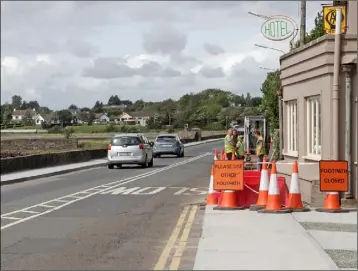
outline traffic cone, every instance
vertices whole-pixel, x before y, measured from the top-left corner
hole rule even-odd
[[[230,190],[225,190],[223,191],[222,192],[222,200],[219,206],[212,208],[215,210],[242,210],[246,208],[244,206],[240,206],[237,204],[237,200],[236,191]]]
[[[350,211],[347,209],[342,209],[340,205],[339,194],[338,192],[327,192],[325,198],[324,206],[325,207],[316,209],[316,211],[320,212],[335,213],[346,213]]]
[[[212,166],[211,169],[210,179],[209,186],[209,191],[206,200],[206,204],[209,205],[217,205],[218,203],[218,197],[217,193],[214,189],[213,187],[214,179],[214,173],[213,175],[214,166]]]
[[[220,160],[225,160],[225,152],[223,148],[221,151],[220,158]]]
[[[297,161],[294,161],[292,171],[290,188],[289,193],[288,203],[286,207],[287,208],[294,212],[306,212],[311,210],[309,208],[305,208],[302,203],[300,187],[299,183],[298,172],[298,165]]]
[[[217,160],[218,160],[218,154],[217,150],[214,150],[214,161]]]
[[[278,184],[277,176],[276,163],[272,161],[272,166],[270,179],[268,195],[267,202],[265,208],[263,209],[258,210],[257,212],[262,213],[289,213],[292,211],[289,209],[281,208],[280,194]]]
[[[250,208],[251,211],[256,211],[265,208],[265,207],[267,203],[269,186],[269,177],[267,167],[266,158],[263,158],[263,162],[260,180],[259,192],[258,199],[256,203],[256,205],[251,205]]]

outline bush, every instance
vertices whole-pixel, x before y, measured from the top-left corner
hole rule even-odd
[[[280,147],[280,133],[279,129],[275,129],[273,133],[272,144],[273,154],[272,159],[275,161],[281,160]]]
[[[167,133],[174,133],[175,131],[173,127],[169,127],[167,130]]]
[[[61,134],[62,132],[62,128],[60,126],[56,125],[48,129],[48,133],[53,134]]]
[[[205,130],[218,131],[225,130],[225,125],[221,124],[223,123],[218,122],[214,122],[209,124],[205,127]]]
[[[74,131],[73,127],[67,126],[67,127],[63,129],[63,134],[65,138],[65,139],[69,139],[74,132]]]
[[[114,132],[118,132],[120,130],[113,124],[111,124],[105,127],[105,132],[108,133]]]
[[[137,133],[141,132],[140,127],[136,126],[134,126],[124,125],[120,127],[120,132],[127,133]]]

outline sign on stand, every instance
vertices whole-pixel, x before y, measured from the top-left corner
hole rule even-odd
[[[214,171],[213,169],[214,177],[214,190],[244,190],[244,180],[243,176],[244,166],[244,160],[214,160]]]
[[[326,160],[322,160],[319,162],[320,178],[320,192],[348,192],[348,161]]]

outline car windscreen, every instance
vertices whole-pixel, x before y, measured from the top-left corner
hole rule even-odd
[[[176,141],[176,137],[174,136],[158,136],[156,140],[158,142],[171,142]]]
[[[127,146],[140,145],[138,144],[142,143],[139,137],[117,137],[112,139],[111,144],[113,146]]]

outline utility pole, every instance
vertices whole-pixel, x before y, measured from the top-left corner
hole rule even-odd
[[[300,46],[303,46],[305,44],[306,26],[306,0],[301,0],[301,6],[300,23]]]

